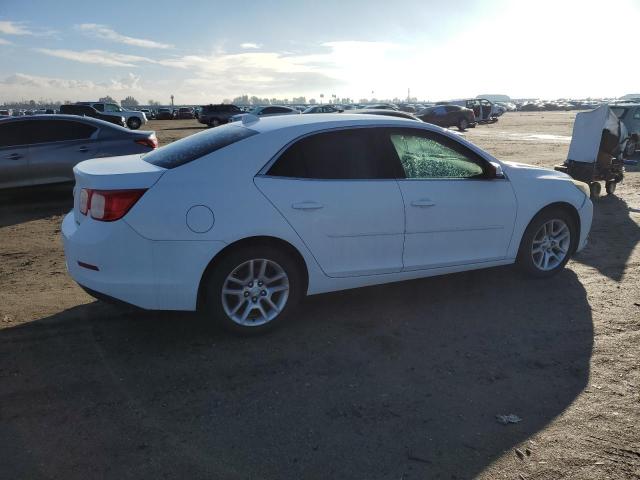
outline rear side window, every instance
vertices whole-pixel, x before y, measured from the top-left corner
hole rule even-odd
[[[32,144],[89,139],[98,128],[84,123],[65,120],[32,120],[34,121],[13,122],[0,126],[0,146],[8,146]]]
[[[7,122],[0,124],[0,148],[5,147],[9,147],[28,144],[26,123],[27,124],[31,122],[21,121],[23,122]]]
[[[376,133],[375,129],[362,128],[321,133],[306,137],[296,142],[281,155],[267,173],[271,176],[316,179],[388,179],[397,178],[401,171],[401,167],[395,154],[388,143],[383,142],[383,137]]]
[[[147,154],[142,158],[147,162],[157,166],[169,169],[188,163],[208,154],[245,139],[257,134],[258,132],[245,127],[231,124],[204,131],[179,140]]]

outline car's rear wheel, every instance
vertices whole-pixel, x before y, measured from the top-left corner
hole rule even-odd
[[[303,292],[303,283],[299,267],[291,256],[273,247],[244,247],[225,255],[213,269],[206,280],[202,292],[203,298],[201,310],[207,316],[211,317],[227,330],[244,335],[252,335],[266,332],[281,324],[299,302]]]
[[[209,126],[212,127],[218,127],[221,123],[219,119],[215,118],[214,118],[209,121]]]
[[[469,124],[466,118],[461,118],[458,123],[458,129],[461,131],[465,131],[468,127]]]
[[[130,129],[135,130],[141,127],[141,120],[136,117],[132,117],[127,120],[127,125]]]
[[[607,181],[605,184],[605,189],[607,194],[610,195],[614,195],[616,190],[617,182],[615,181]]]
[[[591,200],[596,200],[600,197],[601,191],[601,185],[599,182],[595,181],[589,184],[590,190],[590,196]]]
[[[536,215],[525,231],[521,243],[517,260],[518,265],[527,273],[537,277],[547,277],[555,274],[564,268],[575,248],[577,237],[577,229],[575,225],[575,221],[564,209],[552,208],[543,211]]]

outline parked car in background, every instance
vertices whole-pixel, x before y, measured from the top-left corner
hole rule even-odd
[[[373,104],[364,106],[364,109],[382,109],[395,110],[399,110],[397,106],[392,104],[382,103],[378,104]]]
[[[438,106],[428,107],[417,113],[416,116],[423,121],[446,128],[454,126],[463,131],[470,127],[472,128],[476,126],[476,121],[474,112],[470,109],[456,105],[436,105]]]
[[[170,120],[174,119],[174,115],[172,110],[168,108],[159,108],[157,111],[156,116],[156,120]]]
[[[1,110],[0,111],[0,117],[10,117],[11,115],[11,110],[5,109]]]
[[[61,225],[67,268],[77,283],[99,298],[111,297],[147,309],[200,311],[203,316],[241,334],[258,334],[276,326],[292,313],[302,296],[514,263],[530,275],[543,278],[559,273],[573,254],[585,246],[591,225],[593,208],[586,185],[556,171],[528,165],[501,162],[455,134],[429,124],[384,116],[340,114],[291,116],[287,115],[236,122],[189,136],[146,155],[86,161],[76,166],[76,203]]]
[[[109,157],[133,154],[143,154],[157,148],[158,143],[154,131],[134,131],[98,119],[73,115],[38,115],[36,116],[12,118],[0,122],[0,189],[33,185],[68,182],[73,180],[73,168],[77,163],[90,158]]]
[[[76,105],[90,105],[98,111],[107,115],[112,115],[118,117],[124,117],[127,127],[133,130],[138,129],[148,121],[144,113],[139,111],[127,110],[114,103],[92,102],[77,102]]]
[[[266,117],[273,116],[284,115],[301,114],[298,110],[293,108],[282,106],[258,106],[246,113],[259,117]],[[239,114],[231,117],[230,121],[233,122],[243,119],[242,118],[245,114]]]
[[[97,111],[96,109],[88,105],[80,105],[64,104],[60,106],[60,114],[85,116],[95,118],[123,127],[126,125],[124,116],[107,115]]]
[[[192,108],[190,107],[179,107],[177,111],[175,118],[178,119],[194,119],[194,113]]]
[[[351,110],[345,113],[353,114],[377,115],[408,119],[409,120],[422,121],[414,115],[410,113],[398,110],[382,109],[360,109],[358,110]]]
[[[640,103],[618,103],[616,104],[611,104],[610,108],[613,112],[624,125],[626,127],[629,138],[624,154],[628,157],[632,156],[636,150],[640,149]]]
[[[201,107],[201,110],[198,119],[200,123],[213,127],[228,123],[233,116],[243,113],[241,109],[238,106],[230,104],[209,104]]]
[[[139,111],[145,114],[145,116],[148,120],[155,119],[155,115],[154,111],[150,109],[143,108]]]
[[[455,100],[444,102],[438,102],[438,104],[457,105],[472,110],[475,116],[475,121],[479,123],[493,123],[498,121],[498,117],[503,114],[506,110],[505,108],[497,106],[489,100],[480,98]]]
[[[318,105],[314,106],[311,106],[302,111],[303,114],[318,113],[338,113],[344,110],[339,109],[331,105]]]

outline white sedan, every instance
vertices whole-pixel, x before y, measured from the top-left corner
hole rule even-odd
[[[559,172],[523,164],[502,162],[460,137],[433,125],[398,118],[342,114],[280,116],[262,119],[246,115],[242,121],[201,132],[144,155],[89,160],[76,165],[75,207],[63,220],[62,233],[69,272],[77,282],[95,296],[115,299],[148,309],[201,311],[235,332],[250,334],[269,330],[287,317],[301,296],[515,263],[534,276],[547,277],[562,269],[573,253],[585,247],[592,220],[592,207],[587,186]]]

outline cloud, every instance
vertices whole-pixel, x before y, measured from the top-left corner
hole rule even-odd
[[[58,49],[36,48],[35,51],[51,56],[83,63],[96,64],[111,67],[134,67],[139,63],[155,63],[155,61],[146,57],[118,53],[101,50],[91,50],[79,51],[63,49]]]
[[[133,95],[138,97],[144,95],[158,96],[159,92],[151,90],[142,85],[142,80],[140,76],[130,73],[120,78],[115,78],[97,82],[89,80],[67,79],[32,75],[21,73],[16,73],[0,80],[0,101],[11,101],[21,98],[31,98],[35,99],[46,97],[56,100],[85,100],[89,98],[98,98],[105,95],[122,96]]]
[[[2,38],[0,38],[0,45],[10,45],[14,44],[12,42]]]
[[[239,45],[243,49],[258,49],[262,47],[262,45],[260,44],[250,42],[246,42]]]
[[[26,28],[24,22],[0,21],[0,33],[10,35],[34,35],[34,33]]]
[[[104,25],[89,23],[76,25],[77,29],[95,37],[100,39],[112,41],[118,43],[134,46],[147,48],[164,49],[172,48],[172,45],[158,42],[152,40],[132,37],[123,35]]]

